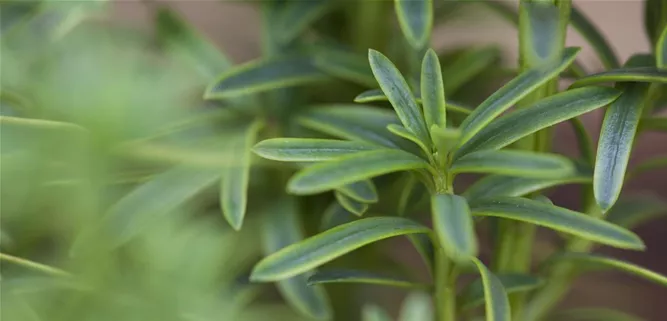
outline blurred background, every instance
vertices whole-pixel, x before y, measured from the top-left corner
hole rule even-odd
[[[289,308],[277,304],[255,303],[257,296],[275,297],[275,293],[263,294],[238,278],[260,256],[256,236],[258,224],[250,218],[242,232],[234,232],[226,225],[216,207],[217,191],[210,181],[216,165],[234,158],[237,151],[226,145],[241,130],[232,125],[237,116],[221,111],[201,100],[203,89],[209,81],[190,66],[154,52],[155,7],[167,6],[179,13],[236,63],[251,61],[261,55],[261,16],[252,1],[211,0],[151,1],[116,0],[83,26],[74,24],[61,41],[49,42],[32,34],[3,39],[0,60],[3,116],[47,119],[48,123],[28,124],[4,121],[1,130],[2,168],[1,193],[2,252],[46,263],[85,277],[86,283],[47,284],[40,273],[25,273],[21,267],[2,263],[2,320],[267,320],[267,316],[289,320],[300,320]],[[565,301],[564,306],[609,306],[655,321],[667,319],[667,288],[615,272],[600,272],[581,277]],[[518,42],[516,28],[482,8],[474,8],[440,23],[434,34],[434,49],[479,44],[492,44],[501,47],[503,65],[516,66]],[[634,53],[651,50],[643,29],[643,1],[575,0],[575,4],[598,26],[623,62]],[[667,217],[636,228],[648,247],[646,253],[605,249],[599,250],[667,275]],[[110,243],[135,235],[134,226],[152,226],[140,234],[142,247],[126,247],[122,253],[110,254],[110,246],[95,228],[98,216],[111,212],[128,212],[106,223],[124,233]],[[163,221],[144,222],[130,214],[141,211],[162,212],[170,196],[155,192],[184,181],[198,187],[196,197],[172,190],[173,197],[189,199]],[[667,168],[636,176],[624,189],[624,194],[648,195],[667,199]],[[667,153],[667,136],[663,133],[646,133],[634,148],[631,165]],[[370,297],[396,312],[404,293],[369,286],[352,295],[361,301]],[[579,34],[570,32],[567,45],[584,47],[580,58],[588,72],[604,69]],[[576,156],[574,133],[568,125],[559,126],[554,143],[559,152]],[[555,204],[575,208],[579,203],[577,187],[566,187],[550,193]],[[149,200],[139,205],[123,197],[139,183],[150,181],[158,174],[161,178],[137,197]],[[418,260],[407,242],[393,241],[391,251],[400,260]],[[537,258],[550,248],[556,237],[544,232],[534,249]],[[603,116],[598,112],[583,117],[591,135],[596,136]],[[170,167],[184,162],[197,165],[197,171]],[[78,147],[92,142],[93,152],[81,153]],[[104,295],[110,291],[127,295],[113,298]],[[196,216],[195,223],[184,224],[185,217]],[[4,9],[1,22],[10,21]],[[262,186],[262,178],[252,184]]]

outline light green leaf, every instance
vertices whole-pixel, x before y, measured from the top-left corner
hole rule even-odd
[[[363,306],[362,313],[362,321],[390,321],[392,320],[389,314],[385,310],[378,306],[373,304],[368,304]]]
[[[213,80],[216,76],[225,71],[232,66],[232,62],[215,46],[211,40],[207,39],[172,10],[166,7],[161,7],[157,9],[156,18],[156,32],[158,39],[168,50],[177,55],[197,68],[198,72],[207,78],[207,80]]]
[[[606,112],[600,133],[594,175],[594,194],[597,203],[605,213],[614,205],[620,194],[624,180],[626,170],[629,160],[635,135],[646,99],[646,95],[648,91],[648,84],[627,84],[625,90],[617,100],[610,105]]]
[[[557,321],[645,321],[644,319],[627,314],[623,312],[605,308],[577,308],[557,312],[548,320]]]
[[[326,73],[338,78],[345,80],[367,87],[373,87],[377,84],[367,60],[365,56],[354,53],[341,51],[334,49],[326,49],[317,53],[315,57],[315,65],[320,68]]]
[[[667,25],[666,23],[658,40],[656,47],[656,66],[661,69],[667,69]]]
[[[498,62],[501,55],[499,48],[492,46],[485,46],[487,47],[473,48],[466,50],[450,63],[444,66],[442,73],[444,76],[444,89],[446,93],[453,93],[460,89],[464,85],[478,76],[484,71],[489,69],[493,64]]]
[[[540,287],[544,284],[544,281],[540,278],[524,274],[511,273],[509,274],[501,274],[497,275],[498,280],[501,282],[507,294],[511,294],[521,292],[530,291]],[[481,279],[476,279],[463,289],[457,300],[464,311],[465,310],[473,308],[481,304],[485,301],[484,294],[484,288]]]
[[[351,183],[338,188],[336,189],[343,194],[359,202],[366,203],[374,203],[378,201],[378,196],[376,188],[374,184],[371,180],[362,180],[360,181]]]
[[[290,162],[306,162],[325,161],[330,160],[360,152],[381,149],[382,147],[369,143],[358,141],[350,141],[326,139],[296,138],[274,138],[262,141],[254,146],[253,151],[260,156],[267,159]]]
[[[425,55],[422,62],[421,77],[421,87],[422,105],[427,128],[430,128],[434,125],[446,127],[446,107],[445,92],[439,59],[434,50],[430,49]]]
[[[528,70],[513,79],[494,93],[478,106],[464,121],[461,126],[463,132],[462,143],[464,143],[476,134],[496,117],[545,83],[558,75],[570,65],[574,60],[579,51],[579,48],[566,48],[562,59],[556,63],[552,63],[533,69]]]
[[[486,176],[476,182],[467,189],[463,195],[470,200],[474,200],[499,196],[509,196],[516,197],[523,196],[552,187],[569,184],[588,184],[592,182],[592,172],[578,169],[562,177],[554,178],[539,178],[517,177],[498,175],[492,175]]]
[[[430,131],[432,139],[440,158],[443,162],[441,163],[444,165],[449,153],[456,148],[461,135],[461,131],[457,128],[443,128],[435,125],[431,127]]]
[[[337,201],[333,201],[325,210],[322,216],[321,222],[319,227],[319,231],[322,232],[337,226],[340,225],[351,222],[357,219],[358,217],[348,211],[341,206]]]
[[[284,248],[260,261],[254,268],[250,277],[252,281],[273,281],[288,278],[305,272],[370,243],[395,236],[419,233],[430,233],[429,228],[407,219],[392,217],[374,217],[359,220],[338,226],[300,242]]]
[[[621,198],[611,210],[607,213],[606,220],[614,224],[630,229],[656,218],[662,217],[667,215],[667,202],[650,195],[638,195],[631,198]]]
[[[367,271],[355,270],[349,270],[329,270],[319,271],[314,274],[307,280],[310,285],[333,283],[359,283],[388,286],[410,288],[427,288],[428,285],[412,282],[400,277],[388,276]]]
[[[602,83],[621,82],[646,82],[667,84],[667,70],[660,70],[654,67],[634,67],[630,68],[623,68],[610,70],[590,75],[586,77],[577,80],[569,87],[572,88],[583,87]]]
[[[566,91],[541,100],[530,106],[514,112],[493,121],[473,136],[457,150],[454,159],[475,151],[502,148],[526,136],[556,124],[609,104],[620,95],[620,91],[612,88],[600,87],[589,87]]]
[[[315,106],[302,115],[297,118],[299,124],[310,129],[316,130],[329,135],[350,140],[363,141],[373,143],[392,148],[401,148],[412,145],[386,131],[387,124],[400,124],[394,113],[388,110],[370,106],[348,105],[323,105],[321,106]]]
[[[573,6],[570,15],[571,24],[588,42],[599,57],[605,69],[614,69],[619,67],[619,62],[611,46],[602,34],[580,10]]]
[[[395,9],[401,29],[409,43],[414,49],[418,51],[424,48],[430,40],[433,23],[433,0],[395,0]]]
[[[639,130],[642,131],[646,130],[647,131],[652,131],[667,132],[667,117],[662,116],[656,116],[652,117],[647,117],[640,120],[639,126]]]
[[[484,295],[486,315],[486,321],[511,321],[511,312],[509,302],[505,288],[499,279],[489,271],[487,267],[477,258],[472,258],[472,262],[476,265],[481,277],[484,291]]]
[[[610,223],[587,215],[537,201],[522,198],[504,197],[493,197],[493,198],[471,201],[470,205],[473,215],[497,217],[521,221],[542,226],[558,231],[571,234],[589,240],[619,248],[639,250],[644,249],[645,245],[639,237],[631,231]]]
[[[404,300],[399,314],[398,321],[434,321],[434,309],[432,299],[429,294],[419,291],[415,291],[408,294]]]
[[[346,156],[329,162],[313,165],[302,170],[292,177],[288,183],[288,190],[292,193],[303,195],[320,193],[347,184],[385,174],[398,171],[416,169],[421,169],[429,167],[429,164],[422,159],[416,156],[400,150],[379,150],[377,151],[361,152],[350,156]]]
[[[353,199],[339,191],[335,191],[335,197],[338,202],[343,208],[352,213],[358,216],[360,216],[369,209],[369,205],[367,203],[363,203]]]
[[[393,134],[397,136],[412,142],[416,144],[426,155],[430,155],[431,151],[429,147],[424,142],[420,140],[410,131],[406,128],[400,125],[396,124],[391,124],[387,126],[387,130]]]
[[[262,224],[262,243],[264,254],[269,256],[285,247],[303,240],[303,234],[298,215],[298,205],[293,197],[282,196],[264,208]],[[301,313],[316,319],[330,319],[332,312],[327,293],[321,286],[310,286],[307,282],[309,274],[302,274],[277,282],[278,289],[289,304]]]
[[[323,73],[313,64],[310,56],[302,55],[297,56],[287,56],[253,61],[230,69],[224,73],[216,80],[209,85],[204,95],[204,99],[222,99],[236,97],[244,95],[258,93],[271,90],[291,87],[325,79],[327,76]]]
[[[289,1],[285,2],[272,27],[276,29],[276,33],[281,43],[286,44],[291,42],[300,35],[313,23],[326,13],[333,3],[333,1],[327,0],[310,0],[308,1]]]
[[[468,154],[454,161],[450,168],[450,172],[455,174],[462,173],[485,173],[500,174],[510,176],[514,176],[538,178],[560,178],[568,176],[574,171],[572,164],[568,159],[561,155],[555,154],[513,150],[483,150]]]
[[[355,97],[354,102],[361,103],[373,102],[384,101],[388,101],[387,96],[379,89],[372,89],[364,92]],[[462,105],[462,104],[450,101],[446,101],[446,110],[457,113],[467,115],[473,111],[470,107]],[[422,103],[421,97],[414,97],[418,103]]]
[[[477,240],[471,213],[466,200],[461,196],[449,194],[436,194],[431,197],[431,211],[434,231],[449,258],[457,262],[467,262],[472,257],[477,256],[478,250]]]
[[[619,271],[637,276],[660,285],[667,286],[667,277],[634,264],[616,259],[594,254],[584,253],[576,253],[572,252],[559,254],[545,262],[545,267],[554,266],[561,262],[571,263],[577,265],[578,271],[581,273],[590,270],[601,270],[614,269]]]
[[[369,52],[369,59],[372,71],[380,87],[388,98],[396,113],[404,126],[414,133],[417,138],[424,142],[429,142],[430,138],[420,109],[415,99],[409,86],[399,71],[390,60],[379,52],[371,49]],[[412,3],[415,1],[404,1],[407,3]]]
[[[230,147],[236,156],[232,164],[226,165],[223,171],[221,183],[220,200],[223,215],[229,224],[237,231],[241,229],[246,210],[247,202],[247,195],[252,157],[251,146],[255,143],[256,137],[263,124],[261,121],[255,121],[245,129],[242,135],[230,137],[231,143]]]

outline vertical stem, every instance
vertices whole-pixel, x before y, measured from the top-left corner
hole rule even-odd
[[[383,51],[385,43],[387,26],[385,22],[387,18],[387,2],[374,0],[360,0],[359,4],[355,6],[350,6],[349,16],[353,18],[353,27],[350,31],[352,32],[350,36],[356,49],[361,52],[365,52],[370,48]]]
[[[437,313],[437,321],[456,321],[456,292],[455,283],[457,275],[455,274],[453,263],[447,258],[441,245],[437,242],[436,246],[435,259],[435,302]]]

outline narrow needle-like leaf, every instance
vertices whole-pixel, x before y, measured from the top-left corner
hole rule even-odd
[[[429,49],[423,59],[421,73],[421,89],[422,105],[426,122],[428,129],[434,125],[446,127],[446,108],[445,93],[441,68],[437,54],[431,49]]]
[[[294,138],[271,138],[263,141],[255,145],[253,149],[255,153],[264,158],[278,161],[303,162],[326,161],[360,152],[381,149],[382,147],[377,145],[360,141],[350,141],[326,139]]]
[[[451,173],[485,173],[500,174],[510,176],[514,176],[538,178],[558,178],[570,176],[574,169],[571,162],[562,155],[512,150],[484,150],[468,154],[456,160],[450,168]]]
[[[412,47],[417,50],[420,50],[425,47],[430,38],[433,21],[433,0],[395,0],[395,9],[401,29],[403,33]]]

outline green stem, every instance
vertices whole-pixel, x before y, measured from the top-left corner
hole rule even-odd
[[[456,290],[455,283],[457,275],[455,274],[453,263],[447,258],[441,245],[437,243],[437,247],[435,255],[435,299],[438,321],[456,321]]]
[[[383,50],[385,45],[386,33],[386,25],[385,21],[387,18],[387,4],[385,1],[367,0],[361,0],[359,4],[355,6],[350,6],[350,10],[349,14],[354,20],[353,28],[350,30],[353,43],[356,49],[361,52],[365,52],[370,48],[378,50]]]

